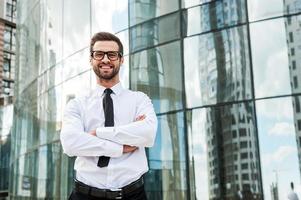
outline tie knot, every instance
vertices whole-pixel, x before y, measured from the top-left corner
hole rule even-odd
[[[106,88],[104,91],[105,94],[109,94],[109,95],[114,92],[109,88]]]

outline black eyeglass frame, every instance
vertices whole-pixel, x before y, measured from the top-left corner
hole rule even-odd
[[[122,57],[122,53],[118,51],[100,51],[96,50],[91,52],[91,57],[96,60],[100,61],[104,59],[105,55],[107,55],[107,58],[111,61],[115,61]],[[96,59],[94,56],[95,51],[96,52],[100,52],[104,53],[103,57],[100,59]],[[111,59],[109,55],[109,53],[117,53],[117,55],[116,59]]]

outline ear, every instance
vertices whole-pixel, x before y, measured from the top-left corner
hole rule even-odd
[[[120,59],[120,65],[123,64],[124,60],[124,59],[123,55]]]

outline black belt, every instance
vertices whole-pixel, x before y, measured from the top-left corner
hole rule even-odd
[[[101,189],[93,187],[91,187],[81,182],[77,181],[75,181],[75,191],[86,195],[100,198],[117,199],[122,199],[123,195],[126,194],[130,193],[134,191],[139,188],[141,188],[144,184],[143,176],[137,180],[124,187],[119,190],[115,191],[112,191],[108,189]]]

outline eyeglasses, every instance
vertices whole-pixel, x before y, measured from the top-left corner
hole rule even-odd
[[[100,61],[104,58],[105,55],[107,55],[107,56],[110,61],[114,61],[118,60],[119,56],[121,57],[122,55],[120,52],[116,51],[106,51],[108,52],[100,51],[92,51],[91,56],[92,58],[93,56],[93,59]]]

